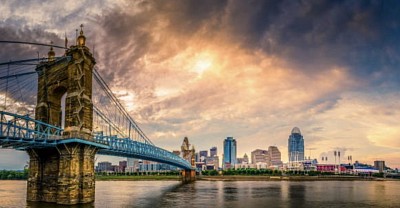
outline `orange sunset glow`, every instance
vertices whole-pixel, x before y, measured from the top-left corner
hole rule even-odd
[[[363,4],[363,1],[341,2],[330,1],[312,4],[305,2],[277,1],[201,1],[112,1],[104,0],[102,4],[92,1],[76,1],[48,2],[39,10],[34,2],[13,3],[5,2],[0,7],[0,29],[1,39],[6,39],[42,42],[54,41],[56,45],[64,45],[64,32],[71,43],[75,38],[75,30],[82,22],[85,30],[87,45],[94,54],[100,72],[129,113],[139,124],[148,137],[158,146],[171,151],[179,148],[185,135],[198,151],[217,146],[221,158],[224,138],[232,135],[237,141],[238,158],[256,149],[265,149],[274,144],[281,150],[283,162],[288,162],[288,137],[293,127],[299,127],[305,140],[305,156],[318,159],[340,149],[344,158],[351,154],[353,159],[365,163],[371,163],[375,160],[385,160],[388,167],[400,169],[400,78],[399,15],[388,5]],[[18,58],[25,59],[47,53],[48,48],[19,46],[10,50],[0,49],[1,61]],[[1,159],[11,151],[13,156],[0,161],[0,168],[18,169],[27,159],[26,153],[12,150],[0,150]],[[56,55],[62,55],[64,50],[56,49]]]

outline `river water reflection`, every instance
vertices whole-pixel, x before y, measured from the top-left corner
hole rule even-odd
[[[189,184],[184,184],[174,181],[97,181],[96,186],[96,202],[92,204],[65,207],[107,207],[111,208],[120,207],[241,207],[400,207],[400,181],[305,181],[301,182],[279,181],[199,181]],[[64,207],[58,205],[43,203],[26,203],[26,181],[0,181],[0,207]]]

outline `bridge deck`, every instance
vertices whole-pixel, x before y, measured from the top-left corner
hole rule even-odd
[[[95,146],[99,148],[98,154],[136,158],[169,164],[186,170],[192,169],[191,164],[182,158],[168,151],[150,144],[131,140],[130,138],[119,138],[116,136],[106,136],[100,133],[95,134],[92,141],[75,138],[63,138],[63,129],[33,119],[27,116],[23,116],[11,113],[0,111],[0,148],[11,148],[19,150],[25,150],[31,148],[45,148],[54,147],[58,145],[69,143],[80,143],[88,145]]]

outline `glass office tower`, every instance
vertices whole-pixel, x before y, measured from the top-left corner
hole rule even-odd
[[[237,153],[237,149],[236,140],[231,137],[226,137],[228,138],[224,140],[224,148],[223,163],[223,167],[224,169],[233,168],[236,163]]]
[[[288,154],[289,162],[293,162],[302,161],[304,160],[304,140],[299,128],[298,127],[294,127],[292,130],[290,137],[289,135],[288,144]]]

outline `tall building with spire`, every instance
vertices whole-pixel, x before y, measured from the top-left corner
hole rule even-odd
[[[288,153],[289,163],[292,162],[303,161],[304,159],[304,140],[299,128],[298,127],[294,127],[292,130],[288,140]]]

